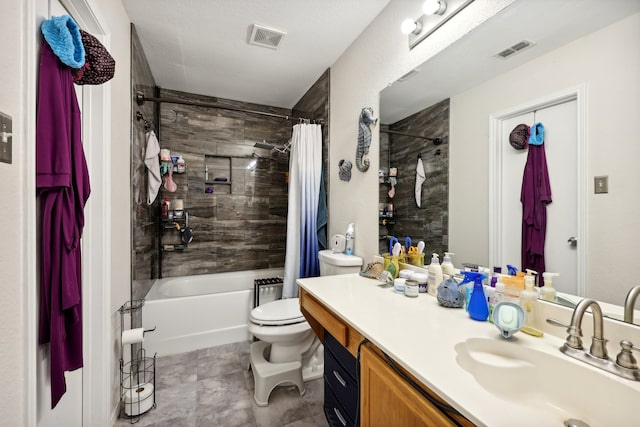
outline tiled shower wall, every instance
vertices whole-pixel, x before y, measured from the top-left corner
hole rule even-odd
[[[430,141],[406,136],[381,134],[381,158],[380,167],[387,172],[387,152],[390,156],[390,166],[398,168],[394,199],[388,198],[389,184],[380,184],[380,203],[386,203],[392,199],[397,213],[395,225],[391,228],[379,227],[381,236],[388,234],[396,237],[404,244],[404,236],[410,236],[414,243],[424,239],[425,245],[425,263],[430,262],[430,253],[435,252],[443,259],[443,253],[448,247],[448,216],[449,110],[450,101],[447,99],[388,126],[388,130],[421,135],[432,138],[441,138],[443,142],[437,146]],[[422,186],[421,207],[418,208],[415,199],[415,180],[418,154],[422,157],[426,179]],[[380,253],[388,252],[388,239],[380,239]]]
[[[184,251],[161,252],[161,275],[165,277],[278,267],[283,267],[286,235],[288,156],[264,149],[254,148],[254,143],[264,141],[279,147],[283,145],[291,138],[291,121],[241,112],[163,102],[160,106],[160,146],[171,150],[172,155],[181,155],[186,162],[186,173],[172,175],[178,189],[172,194],[162,187],[161,198],[182,199],[189,216],[189,225],[192,229],[194,238]],[[221,105],[291,116],[290,110],[162,89],[159,97]],[[175,230],[162,231],[162,244],[180,243],[180,233]],[[209,181],[225,177],[231,184],[205,184],[205,165],[209,166]],[[250,167],[253,160],[252,154],[259,155],[254,167]],[[208,187],[214,192],[206,193]]]

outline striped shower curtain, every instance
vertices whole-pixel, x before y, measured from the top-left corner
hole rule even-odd
[[[283,294],[283,298],[292,298],[298,296],[297,278],[314,277],[319,275],[317,224],[318,205],[322,165],[322,136],[321,125],[303,123],[294,125],[293,131],[289,169],[288,212],[286,249]]]

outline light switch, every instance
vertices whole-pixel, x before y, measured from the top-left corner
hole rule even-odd
[[[0,112],[0,161],[11,164],[12,162],[12,117]]]
[[[608,176],[598,176],[594,177],[594,193],[597,194],[608,193]]]

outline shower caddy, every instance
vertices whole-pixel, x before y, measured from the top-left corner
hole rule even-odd
[[[121,340],[120,363],[120,418],[129,418],[131,424],[137,423],[142,415],[156,407],[155,384],[156,353],[151,357],[147,357],[145,349],[139,344],[131,344],[132,350],[132,360],[125,363],[124,358],[124,345]],[[126,313],[140,313],[140,321],[142,321],[141,310],[145,302],[144,298],[127,302],[119,308],[121,324],[121,338],[124,332],[124,317]],[[139,349],[133,354],[134,345],[140,345]],[[145,330],[144,333],[154,331],[155,327],[150,330]]]

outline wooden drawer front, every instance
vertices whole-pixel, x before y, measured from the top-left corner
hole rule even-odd
[[[344,346],[347,346],[347,327],[343,321],[337,317],[318,302],[303,289],[300,290],[300,303],[302,308],[303,308],[332,335],[336,338],[336,340]]]
[[[326,357],[326,350],[330,351],[333,356],[336,360],[353,379],[357,378],[357,359],[343,346],[332,336],[328,333],[325,333],[325,339],[324,343],[325,349],[325,359]]]
[[[331,352],[325,352],[324,371],[325,380],[333,391],[336,397],[350,418],[355,419],[358,405],[358,397],[359,389],[356,381],[333,356]]]
[[[325,379],[324,406],[324,410],[325,416],[330,427],[355,427],[355,422],[343,408],[339,403],[333,391]]]

